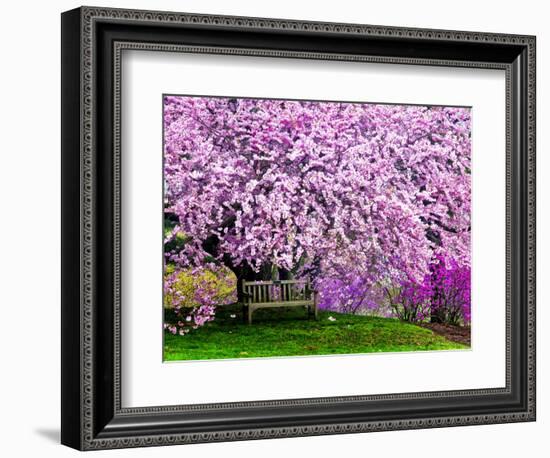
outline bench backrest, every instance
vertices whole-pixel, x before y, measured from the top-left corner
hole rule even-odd
[[[308,301],[313,303],[314,297],[314,293],[310,285],[309,280],[281,280],[279,281],[243,281],[243,290],[247,297],[248,303],[282,303],[300,301]]]

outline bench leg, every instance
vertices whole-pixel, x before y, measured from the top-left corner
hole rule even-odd
[[[252,324],[252,317],[253,309],[250,305],[248,308],[248,323],[249,325]]]
[[[314,293],[314,299],[313,303],[314,315],[315,320],[318,320],[318,311],[317,304],[318,298],[317,293]]]

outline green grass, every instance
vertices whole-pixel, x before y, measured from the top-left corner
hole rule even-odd
[[[320,312],[318,321],[306,318],[306,313],[303,308],[265,309],[254,312],[254,320],[252,326],[243,322],[240,307],[218,307],[216,320],[184,336],[175,335],[165,332],[164,357],[166,361],[218,359],[307,355],[322,355],[383,352],[464,349],[469,347],[448,340],[426,329],[396,319],[339,314],[332,312]],[[336,321],[329,321],[328,316],[336,317]],[[237,314],[236,318],[231,318],[230,314]]]

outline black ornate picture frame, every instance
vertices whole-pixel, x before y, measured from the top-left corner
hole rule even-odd
[[[82,450],[378,431],[528,421],[535,419],[535,37],[529,36],[266,19],[83,7],[62,13],[62,444]],[[505,388],[321,398],[127,408],[121,406],[120,219],[120,116],[121,52],[126,49],[365,62],[498,69],[506,71],[506,384]]]

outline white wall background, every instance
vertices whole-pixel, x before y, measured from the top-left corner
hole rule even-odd
[[[39,2],[26,0],[2,5],[0,89],[0,207],[3,216],[0,222],[0,352],[0,450],[4,456],[73,456],[77,453],[59,445],[60,251],[60,12],[80,5],[74,1]],[[545,435],[550,429],[550,397],[544,388],[550,384],[550,333],[543,332],[550,318],[545,282],[550,275],[549,242],[550,219],[547,212],[550,189],[550,158],[546,153],[550,147],[545,128],[550,122],[549,59],[550,30],[547,26],[545,3],[534,0],[471,1],[449,2],[419,0],[375,2],[311,0],[307,1],[283,0],[264,2],[241,0],[131,0],[99,1],[94,4],[103,6],[301,19],[528,34],[538,35],[538,277],[539,281],[538,308],[538,421],[534,423],[272,440],[103,452],[108,456],[159,456],[224,457],[289,456],[312,455],[320,457],[351,455],[464,458],[489,453],[500,458],[522,455],[542,456],[548,445]]]

